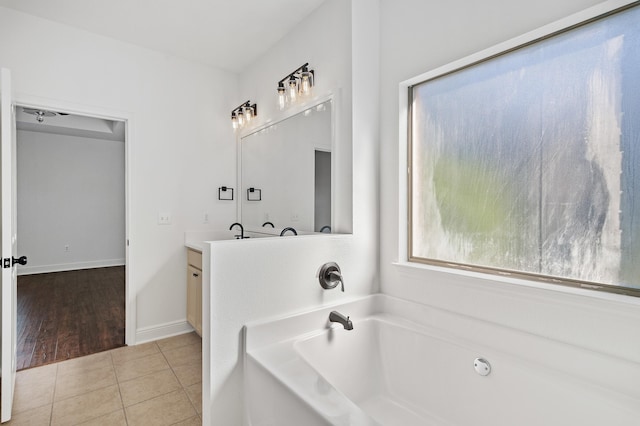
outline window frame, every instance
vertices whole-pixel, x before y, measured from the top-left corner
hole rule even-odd
[[[412,214],[413,208],[412,201],[413,181],[412,158],[413,148],[412,143],[413,91],[414,87],[437,78],[465,69],[558,35],[617,13],[640,5],[639,0],[613,0],[592,7],[522,35],[432,70],[400,83],[399,88],[399,144],[400,148],[399,163],[399,180],[400,184],[399,199],[399,258],[408,262],[467,271],[496,276],[510,277],[551,284],[630,296],[640,297],[640,288],[635,288],[552,276],[527,272],[475,265],[412,256],[413,238]]]

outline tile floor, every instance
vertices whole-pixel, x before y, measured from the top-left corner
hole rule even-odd
[[[21,425],[43,426],[48,425],[106,425],[110,426],[125,425],[201,425],[202,364],[201,339],[196,333],[191,333],[135,346],[120,348],[84,357],[21,371],[17,373],[12,420],[7,424],[12,426]]]

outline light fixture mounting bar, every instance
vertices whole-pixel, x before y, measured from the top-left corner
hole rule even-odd
[[[236,112],[240,110],[246,106],[251,106],[251,102],[252,101],[248,100],[244,102],[237,107],[232,110],[232,113]]]
[[[302,65],[279,81],[278,84],[279,85],[283,84],[286,80],[288,80],[292,77],[300,78],[296,74],[303,72],[304,68],[308,67],[309,63],[308,62]],[[308,70],[312,75],[314,74],[314,70]]]
[[[232,110],[231,115],[232,113],[232,117],[238,113],[242,113],[245,108],[252,108],[254,117],[256,114],[257,116],[257,104],[251,104],[251,100],[246,100],[248,101],[244,102],[240,105]]]

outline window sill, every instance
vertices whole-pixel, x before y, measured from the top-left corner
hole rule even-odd
[[[545,295],[539,291],[546,292],[553,292],[557,295],[561,294],[571,297],[583,297],[595,301],[602,301],[618,303],[631,307],[640,307],[640,297],[612,293],[550,283],[506,275],[493,274],[454,268],[450,268],[443,266],[431,265],[405,261],[391,263],[400,273],[409,276],[424,279],[425,273],[446,274],[450,277],[457,277],[455,284],[464,287],[471,287],[476,289],[480,286],[490,291],[513,294],[517,293],[528,296]]]

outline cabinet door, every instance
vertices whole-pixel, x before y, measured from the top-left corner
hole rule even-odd
[[[199,333],[197,316],[199,310],[201,313],[201,304],[199,305],[197,300],[199,291],[201,295],[201,271],[190,265],[188,265],[187,276],[187,320],[192,327]]]

